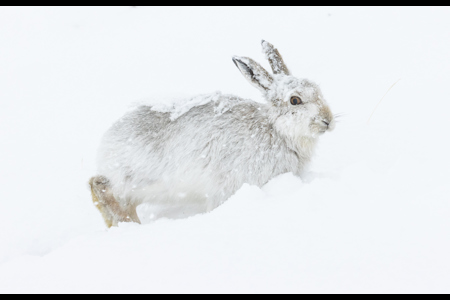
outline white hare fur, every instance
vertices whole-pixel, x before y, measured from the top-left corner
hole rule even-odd
[[[98,154],[98,176],[91,178],[90,183],[94,202],[102,213],[108,227],[123,221],[140,222],[135,209],[140,203],[149,203],[158,208],[159,216],[180,217],[209,211],[220,205],[232,195],[245,183],[261,186],[277,175],[288,172],[299,175],[311,158],[319,136],[325,132],[333,129],[335,125],[334,117],[317,85],[306,79],[298,79],[292,76],[278,51],[268,42],[262,41],[263,52],[271,65],[274,74],[270,74],[261,66],[248,57],[233,57],[233,62],[248,81],[262,92],[265,104],[231,95],[215,94],[202,96],[205,101],[180,115],[174,113],[157,111],[151,106],[140,106],[123,117],[112,126],[103,137]],[[292,105],[291,97],[299,97],[302,104]]]

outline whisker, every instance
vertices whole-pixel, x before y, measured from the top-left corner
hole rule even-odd
[[[346,113],[337,113],[332,116],[335,118],[340,118],[347,115]]]

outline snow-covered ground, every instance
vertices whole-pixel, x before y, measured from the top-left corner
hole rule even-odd
[[[450,293],[450,141],[448,131],[450,100],[450,8],[446,7],[173,7],[19,7],[0,7],[0,217],[0,293],[392,293]],[[182,97],[219,91],[261,101],[261,95],[241,75],[231,60],[232,55],[250,56],[270,70],[261,51],[260,39],[270,41],[279,49],[293,74],[318,82],[334,113],[344,113],[333,132],[322,135],[316,155],[303,180],[289,173],[276,177],[261,188],[245,185],[223,205],[210,213],[177,220],[163,219],[138,225],[127,223],[107,230],[92,202],[86,181],[96,173],[95,156],[102,134],[135,103],[145,101],[170,101],[174,95]]]

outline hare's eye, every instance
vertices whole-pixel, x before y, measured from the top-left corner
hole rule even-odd
[[[302,99],[301,101],[300,97],[296,96],[294,96],[290,98],[290,103],[293,105],[297,105],[302,104]]]

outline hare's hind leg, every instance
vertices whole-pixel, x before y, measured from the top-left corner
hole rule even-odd
[[[92,197],[94,203],[101,213],[107,226],[109,227],[113,226],[117,226],[118,222],[133,222],[140,223],[139,219],[136,212],[136,206],[130,205],[125,206],[120,204],[114,197],[110,186],[109,181],[106,177],[102,176],[97,176],[91,178],[89,182],[91,189]]]

